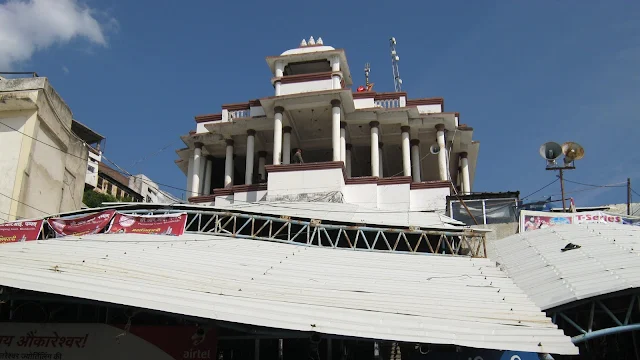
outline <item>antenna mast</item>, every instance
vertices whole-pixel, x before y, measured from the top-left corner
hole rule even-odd
[[[400,78],[398,64],[399,60],[399,56],[397,55],[396,48],[396,41],[395,37],[391,37],[390,42],[390,49],[392,61],[392,67],[394,79],[394,87],[396,92],[401,92],[402,79]]]
[[[365,74],[365,87],[367,87],[369,86],[369,82],[370,64],[366,62],[364,70]]]

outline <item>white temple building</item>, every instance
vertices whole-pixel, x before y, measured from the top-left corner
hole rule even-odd
[[[424,98],[410,99],[405,92],[351,91],[353,82],[345,51],[324,45],[321,39],[301,42],[300,47],[265,58],[272,74],[273,95],[232,104],[224,104],[219,112],[195,116],[196,130],[181,137],[187,147],[177,151],[180,158],[176,163],[188,178],[186,184],[189,202],[221,207],[264,201],[284,201],[291,202],[312,201],[349,203],[369,208],[415,211],[446,211],[446,198],[454,190],[458,193],[471,193],[479,147],[479,143],[472,138],[474,129],[460,122],[460,113],[445,111],[443,98]],[[302,149],[303,164],[293,164],[294,154],[297,148]]]

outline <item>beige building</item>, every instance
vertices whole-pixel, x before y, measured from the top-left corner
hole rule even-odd
[[[88,151],[85,143],[72,131],[73,116],[70,108],[50,84],[47,78],[34,75],[28,78],[7,79],[0,77],[0,161],[0,218],[7,221],[24,218],[32,218],[81,208],[87,168]]]

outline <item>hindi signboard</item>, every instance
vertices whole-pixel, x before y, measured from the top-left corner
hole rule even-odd
[[[640,226],[640,218],[630,217],[622,215],[608,213],[600,211],[596,211],[569,213],[560,213],[550,212],[530,211],[522,210],[520,213],[520,232],[536,230],[558,225],[569,224],[596,223],[611,223],[633,225]]]
[[[184,359],[215,359],[217,339],[215,328],[206,330],[195,326],[131,326],[127,332],[123,327],[96,323],[87,324],[53,323],[40,324],[28,323],[0,323],[0,359],[50,359],[54,360],[115,359],[156,359],[161,360]]]
[[[0,244],[14,242],[20,242],[33,240],[37,240],[42,229],[44,220],[40,219],[41,220],[25,221],[19,221],[0,224]]]
[[[57,237],[67,236],[72,235],[77,236],[98,233],[107,227],[109,223],[115,214],[115,210],[105,210],[105,211],[94,213],[87,215],[71,218],[51,218],[47,220],[48,224],[54,231]]]
[[[169,235],[178,236],[184,233],[187,218],[187,214],[183,213],[160,215],[132,215],[117,213],[107,233],[129,233],[148,234]]]

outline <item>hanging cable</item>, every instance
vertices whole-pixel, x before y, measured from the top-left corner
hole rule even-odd
[[[616,183],[604,185],[600,185],[588,184],[570,180],[565,177],[564,176],[564,181],[580,185],[592,187],[603,188],[622,187],[626,187],[626,182]]]
[[[1,193],[0,192],[0,196],[3,196],[17,202],[30,208],[40,212],[46,215],[50,215],[50,214],[44,211],[34,207],[30,205],[15,199],[5,194]]]

